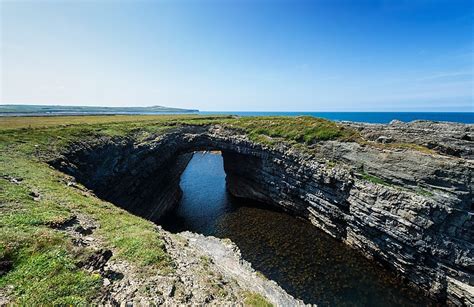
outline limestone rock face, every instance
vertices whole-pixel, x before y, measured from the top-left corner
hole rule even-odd
[[[235,196],[259,200],[305,218],[332,236],[347,243],[367,256],[390,268],[440,301],[468,305],[473,303],[474,241],[473,198],[474,150],[473,125],[424,122],[403,123],[395,122],[388,125],[376,125],[349,123],[343,124],[359,130],[368,143],[329,141],[313,144],[310,153],[303,153],[287,145],[267,146],[251,142],[245,134],[219,126],[184,126],[166,134],[142,140],[111,138],[76,144],[58,160],[52,161],[52,165],[72,175],[99,196],[142,216],[156,220],[177,202],[180,196],[179,177],[191,157],[189,153],[200,150],[221,150],[223,155],[228,189]],[[387,146],[408,142],[426,146],[433,151],[421,151],[411,147]]]
[[[352,123],[347,121],[345,125],[358,130],[363,134],[366,139],[386,143],[410,143],[422,145],[448,155],[470,159],[474,159],[474,148],[473,144],[474,138],[474,126],[458,123],[436,122],[420,120],[408,123],[395,120],[388,125],[380,124]]]

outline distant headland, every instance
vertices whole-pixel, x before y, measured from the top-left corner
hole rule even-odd
[[[169,113],[196,113],[200,110],[194,109],[185,109],[161,106],[137,107],[112,107],[90,106],[72,106],[50,105],[22,105],[6,104],[4,105],[0,105],[0,116],[23,115],[81,115],[85,114],[89,115],[98,114],[146,114]]]

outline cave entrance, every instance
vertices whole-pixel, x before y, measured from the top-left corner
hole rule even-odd
[[[222,154],[220,151],[196,151],[193,155],[186,168],[182,174],[179,183],[182,194],[178,204],[160,219],[158,223],[165,229],[172,232],[178,232],[187,230],[204,234],[214,233],[216,225],[221,217],[227,213],[233,210],[234,205],[226,188],[226,176]]]
[[[155,222],[170,232],[190,231],[212,236],[225,237],[237,230],[228,228],[229,217],[239,213],[244,207],[253,208],[261,208],[267,210],[282,212],[281,209],[252,199],[235,197],[229,190],[241,192],[238,183],[245,179],[238,176],[243,170],[237,166],[245,159],[250,166],[255,159],[234,153],[215,151],[195,151],[181,175],[179,182],[181,196],[177,204]],[[228,180],[230,175],[226,171],[233,174],[232,180]]]

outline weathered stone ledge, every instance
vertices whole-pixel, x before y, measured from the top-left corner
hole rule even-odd
[[[210,257],[220,273],[236,281],[242,289],[254,292],[259,293],[276,306],[306,306],[302,300],[297,300],[287,293],[274,281],[267,279],[253,269],[250,263],[242,259],[240,251],[238,247],[229,240],[216,238],[211,236],[205,236],[190,232],[183,232],[178,234],[187,239],[188,244]]]

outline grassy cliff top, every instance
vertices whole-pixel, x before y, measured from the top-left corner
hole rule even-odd
[[[25,133],[30,134],[40,130],[45,134],[51,135],[68,133],[72,137],[77,131],[94,133],[125,136],[138,130],[153,132],[158,132],[167,127],[175,127],[181,125],[203,125],[220,124],[229,128],[237,129],[247,134],[252,140],[261,142],[282,141],[296,142],[310,144],[319,140],[339,139],[348,141],[355,140],[359,137],[356,131],[325,119],[310,117],[244,117],[240,118],[229,116],[172,115],[100,115],[96,116],[65,116],[43,117],[5,117],[0,119],[0,129],[6,133],[20,134]]]
[[[317,140],[349,139],[355,136],[354,132],[327,120],[305,117],[298,118],[274,117],[255,118],[207,117],[192,115],[159,115],[142,116],[117,115],[111,116],[13,117],[0,117],[0,261],[13,269],[0,277],[0,296],[12,285],[11,295],[20,304],[83,304],[89,302],[101,290],[101,277],[80,268],[79,263],[91,256],[91,249],[74,245],[66,232],[58,230],[57,225],[61,225],[78,215],[83,215],[101,225],[94,233],[100,238],[102,247],[112,249],[115,258],[127,261],[147,271],[165,274],[173,270],[173,263],[164,248],[164,244],[155,225],[148,221],[130,214],[114,205],[99,199],[78,184],[70,185],[71,178],[49,166],[45,161],[54,153],[62,151],[65,146],[73,141],[104,136],[129,136],[138,133],[148,135],[164,133],[182,125],[200,125],[219,124],[247,133],[252,140],[269,143],[283,141],[311,144]]]

